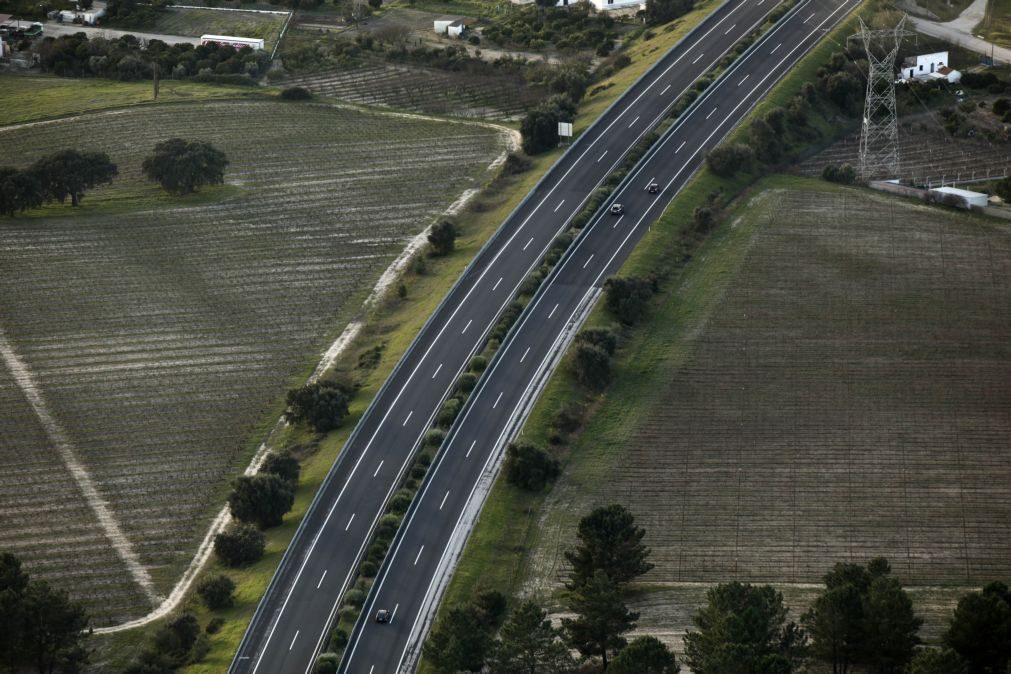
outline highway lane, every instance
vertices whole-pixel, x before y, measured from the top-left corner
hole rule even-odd
[[[628,151],[665,116],[678,97],[715,64],[740,39],[753,30],[777,4],[772,0],[731,0],[719,8],[636,83],[593,126],[582,134],[501,227],[432,315],[359,422],[303,520],[246,633],[229,671],[234,672],[308,672],[327,635],[326,631],[387,500],[398,485],[435,414],[469,360],[529,272],[537,266],[553,240]]]
[[[574,244],[553,275],[546,282],[505,343],[471,397],[461,419],[455,425],[414,504],[371,593],[345,656],[341,671],[356,674],[397,672],[410,667],[426,620],[426,595],[431,592],[452,535],[478,481],[494,463],[511,427],[509,423],[534,377],[586,296],[597,291],[607,277],[615,273],[634,246],[647,235],[649,228],[704,161],[705,152],[718,144],[764,95],[824,34],[858,4],[857,0],[805,0],[723,75],[673,126],[623,183]],[[375,624],[373,617],[379,608],[393,612],[393,621],[387,624]],[[608,204],[622,203],[626,211],[621,217],[607,214]],[[646,186],[655,180],[662,187],[657,195],[647,192]]]

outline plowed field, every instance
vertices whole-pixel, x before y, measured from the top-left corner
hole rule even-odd
[[[558,587],[566,571],[561,551],[571,545],[576,519],[598,503],[624,503],[646,529],[655,567],[643,581],[672,588],[734,580],[788,584],[817,583],[832,563],[885,556],[906,584],[955,588],[1011,578],[1011,254],[1011,227],[858,192],[781,191],[752,200],[719,244],[706,249],[665,309],[665,320],[679,320],[678,339],[657,352],[631,352],[640,341],[632,340],[622,373],[594,421],[573,450],[573,462],[549,499],[528,572],[528,587],[543,592]],[[666,630],[684,630],[691,610],[671,604],[647,621]],[[701,310],[685,307],[708,285]],[[931,610],[940,622],[946,610]]]
[[[0,223],[0,352],[8,344],[0,373],[0,548],[21,555],[33,576],[49,580],[85,602],[98,626],[138,617],[152,608],[152,600],[126,564],[131,549],[159,595],[167,594],[191,558],[253,435],[293,379],[343,326],[405,243],[486,174],[488,165],[505,149],[506,136],[492,128],[326,106],[252,101],[217,101],[143,107],[0,129],[4,160],[23,165],[54,150],[70,147],[108,152],[121,171],[114,185],[90,191],[81,210],[55,207]],[[232,163],[217,197],[171,198],[142,180],[139,166],[156,142],[175,136],[210,141],[225,152]],[[100,502],[104,503],[126,538],[113,547]],[[89,474],[98,495],[89,502],[81,470]],[[38,393],[47,416],[29,402]],[[68,456],[81,462],[76,475]]]

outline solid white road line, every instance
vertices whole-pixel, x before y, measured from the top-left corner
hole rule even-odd
[[[317,585],[317,589],[319,589],[320,588],[323,581],[323,580],[327,574],[327,570],[325,569]]]
[[[448,489],[447,491],[443,498],[441,504],[440,502],[439,510],[441,511],[446,502],[447,499],[450,492]]]
[[[707,120],[716,112],[718,108],[714,108],[706,117],[705,119]]]
[[[629,124],[628,128],[631,128],[640,118],[640,116],[638,116]]]
[[[557,213],[558,211],[564,203],[566,199],[562,199],[556,207],[553,212]]]
[[[583,267],[584,270],[592,260],[594,256],[594,254],[591,254],[590,256],[584,264]]]
[[[404,427],[405,427],[413,414],[413,410],[411,410],[405,419],[402,425]]]
[[[675,151],[674,154],[676,154],[685,146],[686,142],[687,141],[683,141],[678,147]]]
[[[414,561],[414,565],[418,565],[417,564],[424,549],[424,545],[422,545],[419,550]]]
[[[750,73],[748,74],[746,74],[743,79],[739,82],[737,86],[739,87],[740,86],[747,80],[750,75]]]
[[[673,85],[669,84],[668,84],[661,93],[661,95],[665,94],[671,87]]]
[[[558,308],[560,304],[556,304],[551,311],[548,316],[549,319],[552,318],[555,312]]]
[[[299,633],[299,630],[296,630],[296,632],[289,647],[289,651],[291,651]]]
[[[521,356],[520,363],[523,363],[530,350],[530,347],[527,347],[523,355]]]
[[[467,322],[467,323],[461,332],[461,334],[464,334],[473,322],[473,318]]]
[[[476,444],[476,440],[474,440],[468,449],[467,454],[466,452],[465,458],[469,458],[470,455]]]
[[[378,473],[382,467],[384,460],[381,460],[375,471],[372,477],[377,477]]]
[[[500,277],[493,287],[493,291],[496,290],[501,283],[503,279],[503,277]]]
[[[493,405],[492,404],[492,409],[495,409],[500,401],[502,397],[504,392],[500,392]]]
[[[345,531],[348,531],[355,517],[355,513],[353,513],[350,518],[345,528]]]
[[[694,64],[698,62],[704,55],[705,54],[701,53],[692,61],[692,64]]]
[[[527,243],[523,246],[522,250],[525,251],[533,241],[534,239],[532,236]]]
[[[607,155],[608,151],[606,149],[597,160],[598,163]]]

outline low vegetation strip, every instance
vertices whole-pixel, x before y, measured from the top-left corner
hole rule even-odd
[[[25,165],[54,148],[72,146],[107,151],[120,168],[114,185],[91,191],[79,209],[56,205],[0,223],[0,293],[5,299],[3,328],[12,345],[37,378],[54,417],[60,421],[161,594],[166,594],[188,562],[222,499],[223,479],[237,471],[259,440],[256,424],[279,417],[278,401],[286,383],[306,376],[317,358],[308,356],[342,328],[405,241],[431,222],[505,148],[506,134],[486,127],[371,114],[345,108],[260,101],[226,101],[132,108],[116,113],[113,125],[85,116],[0,134],[6,147]],[[58,526],[73,528],[84,542],[95,529],[88,516],[79,525],[43,514],[4,526],[0,546],[18,552],[34,573],[68,589],[88,606],[98,627],[145,614],[152,607],[131,593],[119,604],[106,602],[107,590],[130,581],[119,565],[83,567],[57,547],[37,545]],[[185,198],[169,197],[141,178],[140,163],[158,141],[181,135],[212,141],[229,156],[226,184]],[[4,500],[35,503],[32,490],[51,468],[30,459],[48,454],[48,441],[28,412],[3,418],[0,451],[6,466]],[[73,488],[60,501],[75,512],[88,512]],[[17,398],[4,380],[4,398]]]

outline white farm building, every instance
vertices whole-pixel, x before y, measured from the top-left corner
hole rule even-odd
[[[961,80],[961,73],[947,66],[949,53],[945,51],[908,57],[903,61],[900,71],[900,76],[903,81],[920,80],[945,79],[953,84]]]
[[[604,11],[630,8],[645,9],[645,0],[587,0],[599,11]],[[576,4],[577,0],[558,0],[557,6],[567,6],[571,4]]]

